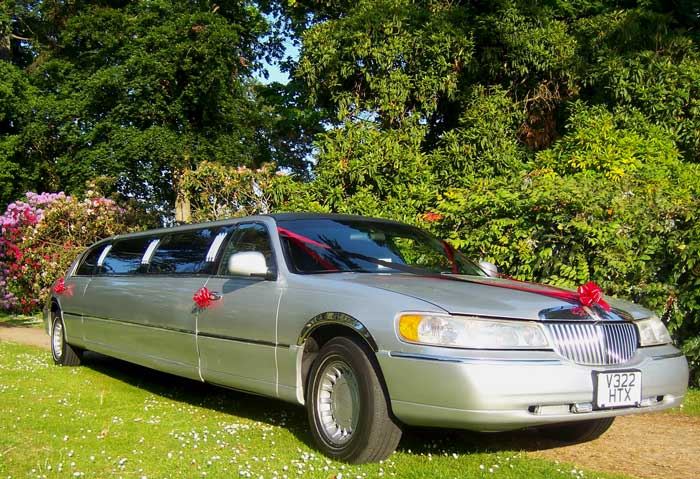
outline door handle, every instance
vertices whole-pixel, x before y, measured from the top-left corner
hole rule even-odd
[[[222,297],[221,293],[217,292],[210,292],[210,299],[214,301],[220,300]]]

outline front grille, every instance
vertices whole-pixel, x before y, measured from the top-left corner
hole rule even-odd
[[[566,323],[548,323],[547,327],[554,341],[555,350],[563,356],[579,364],[592,365],[611,365],[624,363],[634,356],[638,343],[637,330],[633,324],[626,322],[608,322],[598,323],[568,322]]]

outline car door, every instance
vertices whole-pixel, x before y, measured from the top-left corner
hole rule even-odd
[[[159,241],[152,254],[145,261],[148,265],[140,283],[148,297],[141,301],[139,308],[148,329],[148,336],[153,338],[145,349],[154,361],[158,361],[160,369],[201,380],[196,340],[196,326],[198,310],[193,300],[194,294],[205,285],[217,265],[215,260],[221,244],[233,227],[229,226],[215,226],[174,232],[164,235]]]
[[[237,252],[256,251],[264,255],[269,269],[276,279],[276,261],[267,227],[259,222],[240,223],[232,234],[222,253],[217,274],[208,280],[207,288],[219,298],[208,307],[201,310],[198,317],[198,339],[201,373],[205,381],[271,396],[276,395],[276,374],[275,359],[276,337],[276,318],[281,289],[277,281],[263,278],[229,275],[228,270],[228,259]]]
[[[89,299],[85,298],[84,294],[95,273],[96,265],[104,250],[109,247],[109,243],[104,242],[92,247],[82,255],[80,262],[70,276],[65,279],[66,290],[58,296],[63,317],[66,339],[76,346],[84,346],[83,314],[91,308]]]
[[[143,279],[143,258],[149,247],[157,242],[157,236],[140,236],[117,239],[98,262],[96,273],[86,287],[84,295],[85,310],[83,316],[83,328],[84,338],[87,348],[123,359],[145,364],[141,359],[149,357],[149,343],[158,339],[147,329],[149,315],[143,306],[157,296],[156,284],[147,284]]]

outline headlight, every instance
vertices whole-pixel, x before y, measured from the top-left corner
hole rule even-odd
[[[667,344],[672,342],[672,339],[666,327],[658,317],[654,316],[653,317],[635,322],[639,331],[640,339],[640,346],[649,346]]]
[[[541,349],[550,347],[542,328],[539,324],[525,321],[509,320],[496,320],[467,317],[410,313],[400,315],[397,325],[400,338],[409,342],[428,345],[481,349]]]

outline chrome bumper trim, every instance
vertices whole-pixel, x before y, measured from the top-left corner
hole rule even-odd
[[[458,357],[420,354],[414,353],[406,353],[394,351],[390,351],[389,356],[397,358],[444,362],[464,364],[514,364],[537,365],[560,365],[563,363],[558,359],[505,359],[477,357]]]
[[[680,357],[683,356],[683,352],[678,351],[678,352],[668,354],[653,356],[649,357],[653,360],[661,360]]]

